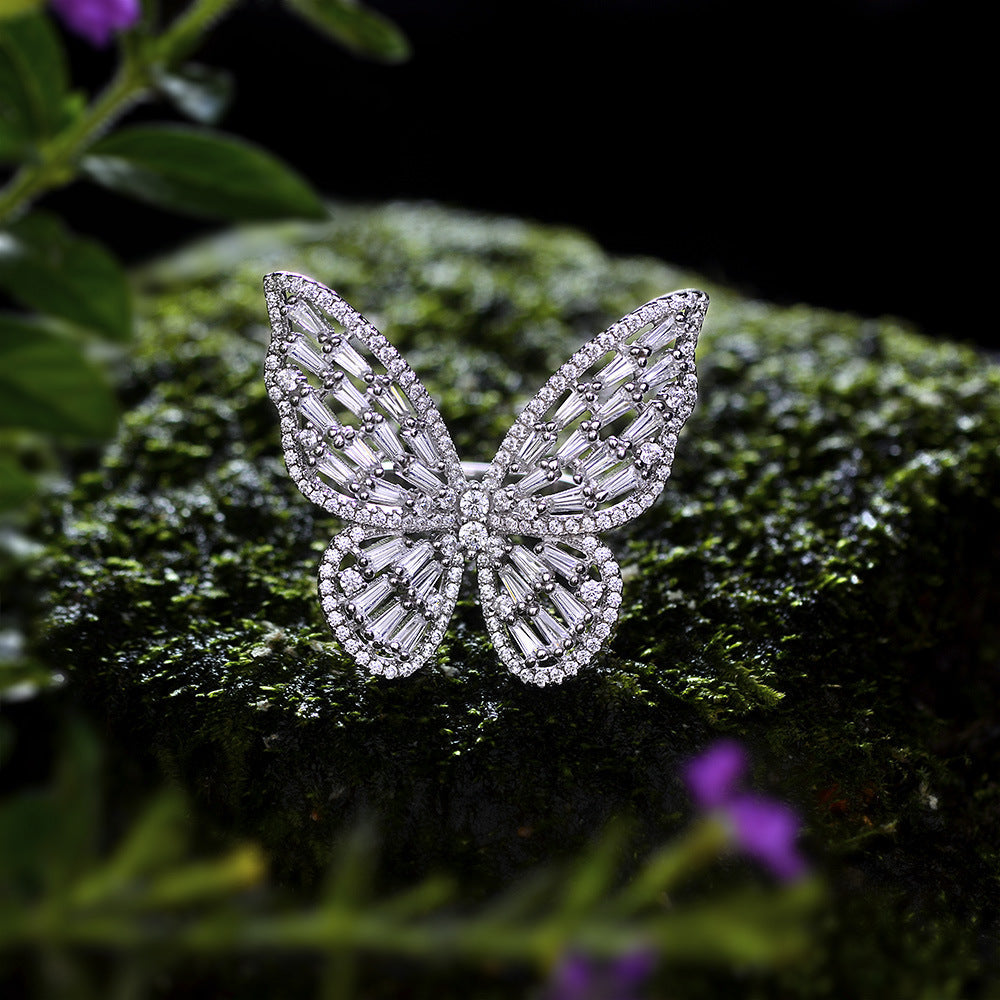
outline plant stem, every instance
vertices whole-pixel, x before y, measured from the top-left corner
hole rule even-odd
[[[237,0],[196,0],[159,38],[145,40],[136,47],[124,46],[122,62],[117,73],[108,86],[83,114],[41,148],[39,161],[22,167],[0,193],[0,225],[15,219],[38,197],[49,190],[67,185],[76,178],[78,161],[88,148],[130,108],[150,95],[155,70],[171,65],[187,56],[211,26]]]
[[[23,167],[0,194],[0,224],[15,218],[36,198],[46,191],[66,185],[75,178],[75,162],[86,147],[108,128],[113,121],[143,97],[148,86],[147,80],[127,58],[108,87],[84,114],[60,133],[42,149],[40,161]]]

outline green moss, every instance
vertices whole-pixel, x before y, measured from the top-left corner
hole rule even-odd
[[[276,268],[304,271],[335,287],[391,337],[435,396],[463,458],[488,459],[525,401],[580,342],[653,294],[703,282],[653,261],[613,259],[578,234],[421,207],[393,206],[379,210],[339,209],[335,223],[240,232],[184,252],[144,273],[142,337],[119,382],[132,409],[98,469],[80,478],[37,575],[47,612],[40,652],[70,670],[73,688],[100,708],[121,744],[147,751],[195,792],[214,824],[263,839],[284,878],[309,885],[324,868],[331,838],[360,812],[374,817],[385,839],[385,880],[442,865],[464,874],[474,894],[587,840],[613,814],[632,812],[650,840],[666,837],[687,806],[676,765],[718,731],[737,733],[754,747],[761,778],[799,803],[813,852],[854,874],[842,915],[879,890],[877,910],[922,923],[935,941],[958,939],[951,979],[975,988],[982,941],[996,931],[998,772],[996,686],[1000,468],[1000,372],[967,349],[929,343],[891,322],[751,302],[716,287],[699,355],[700,403],[682,436],[672,479],[658,504],[630,529],[611,536],[627,579],[623,615],[606,654],[587,673],[555,689],[528,689],[497,666],[472,597],[461,601],[437,663],[400,683],[362,677],[329,641],[314,589],[317,560],[337,524],[300,497],[281,464],[276,417],[264,393],[260,369],[267,338],[260,275]],[[852,957],[837,975],[820,975],[803,995],[863,995],[863,962]],[[881,947],[841,926],[829,946],[841,957]]]

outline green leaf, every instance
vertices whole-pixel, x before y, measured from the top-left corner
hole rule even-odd
[[[96,864],[101,822],[101,785],[103,750],[93,730],[82,719],[71,717],[60,734],[62,744],[52,783],[52,792],[56,802],[58,822],[56,851],[50,859],[47,874],[51,885],[60,895]]]
[[[202,124],[214,124],[219,120],[231,101],[234,88],[233,77],[225,71],[194,64],[188,64],[177,69],[161,71],[155,78],[157,88],[178,110],[191,119]]]
[[[65,439],[100,438],[110,436],[116,428],[118,413],[117,402],[101,369],[86,357],[80,345],[40,321],[32,321],[8,315],[0,315],[0,426],[46,432]]]
[[[131,293],[126,276],[115,258],[100,245],[69,233],[55,216],[39,212],[30,215],[9,227],[6,233],[0,234],[0,286],[19,302],[45,314],[65,319],[119,341],[128,340],[132,331]]]
[[[290,6],[305,19],[343,45],[359,54],[388,63],[398,63],[410,58],[410,48],[405,37],[398,27],[385,17],[353,0],[289,0]]]
[[[0,454],[0,511],[7,511],[17,509],[30,500],[36,494],[36,483],[34,479],[12,455]],[[24,679],[21,675],[15,678],[12,672],[4,673],[2,664],[0,664],[0,695],[10,684],[18,683]]]
[[[0,21],[11,20],[17,19],[29,13],[39,10],[43,5],[46,0],[0,0]]]
[[[186,805],[182,797],[174,791],[165,791],[157,796],[131,828],[108,861],[93,871],[86,873],[74,887],[72,894],[72,904],[83,907],[93,906],[133,892],[136,882],[180,864],[185,859],[189,836]]]
[[[0,855],[3,859],[4,879],[3,896],[13,896],[32,901],[41,893],[47,882],[49,861],[56,852],[57,834],[60,818],[51,796],[39,791],[31,790],[0,801]]]
[[[253,844],[246,844],[231,849],[228,854],[206,861],[195,861],[173,867],[150,882],[141,900],[142,906],[154,909],[187,905],[224,896],[258,884],[266,873],[266,860],[261,850]]]
[[[239,139],[210,130],[151,124],[124,129],[99,142],[81,164],[87,177],[109,188],[168,209],[204,217],[228,219],[266,219],[286,217],[324,218],[327,213],[317,196],[301,177],[262,149]]]
[[[65,57],[58,37],[47,17],[38,12],[10,20],[0,20],[0,161],[10,162],[26,158],[34,146],[53,134],[65,120],[68,81]]]

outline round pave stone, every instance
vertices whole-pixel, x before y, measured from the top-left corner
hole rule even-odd
[[[589,579],[582,584],[579,591],[580,595],[589,606],[594,607],[603,595],[604,585],[599,580]]]
[[[483,523],[476,521],[468,521],[459,528],[458,535],[460,544],[470,553],[476,553],[486,544],[488,537],[488,531]]]
[[[306,452],[315,452],[321,441],[320,435],[313,429],[307,428],[302,430],[299,436],[299,441]]]
[[[459,509],[463,519],[471,521],[484,521],[489,512],[489,496],[484,490],[477,486],[472,486],[462,494],[459,500]]]
[[[664,451],[662,447],[654,442],[646,442],[640,447],[638,455],[641,462],[647,466],[653,465],[663,457]]]

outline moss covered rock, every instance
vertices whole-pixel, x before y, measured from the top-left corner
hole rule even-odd
[[[442,866],[463,874],[473,896],[586,842],[612,815],[631,814],[647,840],[667,838],[689,807],[676,775],[679,762],[723,731],[751,745],[762,781],[799,805],[813,856],[828,859],[840,902],[821,971],[787,990],[806,995],[917,995],[931,981],[984,990],[997,922],[1000,726],[997,710],[1000,372],[967,348],[931,344],[895,323],[749,301],[654,261],[613,259],[579,234],[423,207],[337,208],[332,224],[241,231],[192,248],[142,274],[142,335],[120,385],[130,408],[117,439],[63,507],[38,578],[46,614],[38,648],[69,670],[73,689],[99,710],[119,746],[147,755],[190,788],[214,825],[262,840],[288,882],[312,885],[323,871],[333,836],[361,813],[382,833],[386,882]],[[316,595],[315,567],[337,523],[299,496],[282,465],[275,417],[260,372],[267,339],[260,276],[278,268],[303,271],[336,288],[389,335],[434,395],[463,458],[488,460],[525,401],[578,345],[640,302],[677,287],[703,286],[713,297],[699,352],[700,403],[681,437],[672,478],[657,504],[628,530],[608,536],[626,577],[623,613],[605,653],[578,677],[552,688],[528,688],[497,665],[469,583],[436,662],[400,682],[362,676],[330,641]]]

